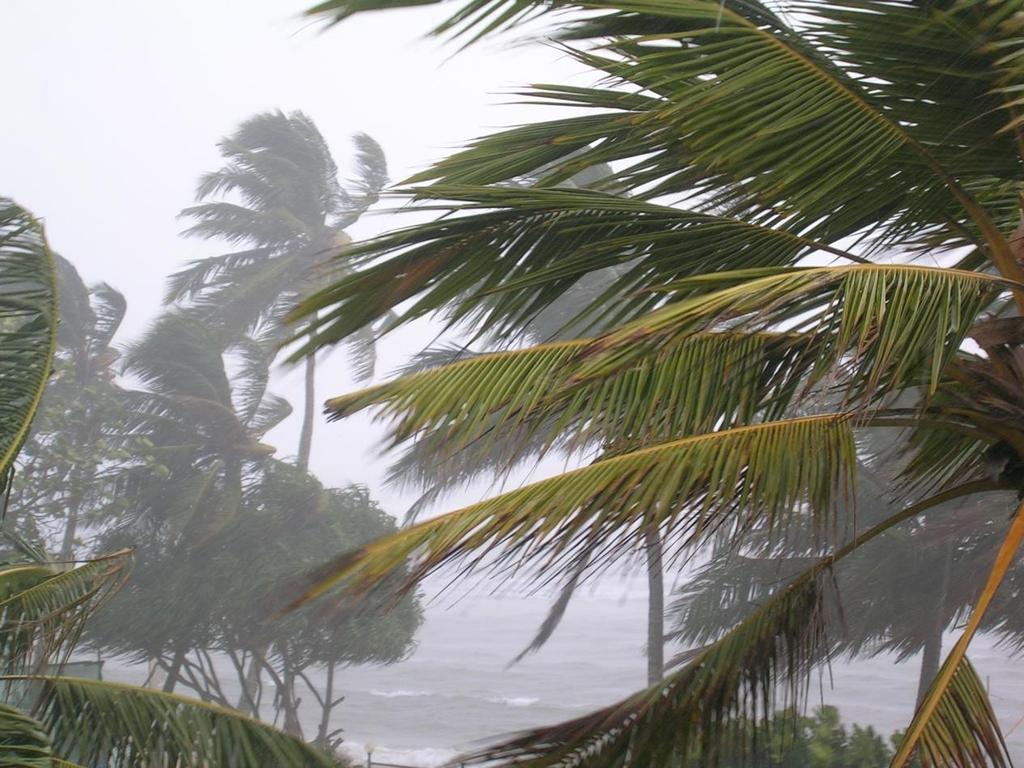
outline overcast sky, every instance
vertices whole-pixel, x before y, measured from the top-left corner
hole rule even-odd
[[[122,340],[138,335],[159,310],[165,276],[192,259],[226,250],[214,244],[180,238],[176,214],[192,201],[196,178],[220,165],[215,143],[251,114],[269,109],[304,110],[318,123],[344,173],[354,132],[366,131],[383,145],[394,180],[400,180],[468,140],[498,127],[553,116],[553,111],[508,104],[513,89],[528,82],[588,81],[580,66],[545,46],[482,45],[456,55],[456,46],[422,37],[444,14],[445,8],[393,11],[355,19],[329,30],[300,17],[313,0],[101,0],[3,0],[5,37],[0,57],[5,71],[8,109],[0,145],[0,194],[11,196],[45,220],[52,245],[75,264],[88,282],[107,281],[127,295],[130,308]],[[374,459],[377,434],[365,418],[319,425],[312,466],[327,483],[366,482],[392,513],[400,514],[413,496],[382,487],[383,462]],[[389,337],[382,345],[380,370],[386,372],[432,339],[434,330],[422,324]],[[325,397],[352,389],[341,352],[322,369],[319,392]],[[350,231],[359,239],[396,225],[396,216],[368,216]],[[294,454],[298,426],[296,418],[270,436],[282,456]],[[281,375],[276,388],[298,407],[301,397],[297,371]],[[449,500],[449,504],[478,496],[478,491]]]

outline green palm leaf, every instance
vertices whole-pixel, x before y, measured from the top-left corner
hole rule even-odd
[[[45,728],[37,721],[14,708],[0,703],[0,768],[55,768],[59,763],[54,760],[50,740]]]
[[[828,658],[834,643],[825,629],[841,612],[832,572],[836,563],[886,531],[953,498],[993,489],[990,483],[969,483],[920,501],[872,527],[795,577],[716,641],[692,653],[684,665],[661,682],[610,707],[558,725],[540,728],[462,758],[471,763],[501,761],[530,768],[555,767],[620,768],[625,765],[672,765],[691,757],[702,765],[743,764],[765,744],[759,728],[779,703],[780,691],[792,703],[800,702],[810,669]]]
[[[119,588],[127,574],[131,552],[119,551],[62,572],[48,565],[28,565],[10,566],[0,571],[0,658],[7,673],[23,671],[34,664],[60,662],[64,654],[71,651],[80,636],[84,623],[104,600]]]
[[[562,297],[585,275],[609,267],[626,264],[617,280],[580,313],[574,327],[632,317],[657,305],[657,297],[643,290],[698,274],[742,268],[793,266],[804,256],[819,252],[856,262],[860,257],[789,229],[713,213],[681,209],[589,190],[465,187],[447,186],[416,190],[417,197],[447,203],[460,215],[392,233],[346,249],[345,261],[368,267],[339,281],[302,303],[297,311],[302,317],[331,306],[332,310],[312,320],[320,344],[342,338],[379,318],[403,301],[420,293],[414,305],[403,312],[401,322],[447,306],[453,321],[480,321],[494,336],[512,335],[522,324]],[[368,262],[388,257],[377,265]]]
[[[212,766],[304,766],[335,767],[334,760],[303,742],[236,711],[172,694],[109,682],[63,677],[30,676],[13,679],[39,683],[40,699],[35,710],[37,718],[51,736],[55,750],[87,765],[115,764],[122,768],[151,768],[154,760],[163,765],[200,768]]]
[[[629,367],[580,383],[574,382],[574,371],[586,360],[591,341],[574,340],[485,355],[420,372],[327,401],[326,408],[332,419],[343,418],[366,407],[380,406],[380,416],[394,420],[390,435],[394,442],[429,437],[435,448],[451,455],[472,445],[476,453],[485,453],[502,443],[507,444],[521,430],[520,440],[529,440],[542,452],[550,445],[584,449],[595,441],[636,447],[689,434],[706,432],[718,426],[735,426],[752,422],[757,414],[780,415],[804,381],[817,360],[810,339],[784,334],[712,332],[696,334],[656,350]]]
[[[486,562],[495,569],[514,563],[517,570],[532,568],[550,574],[572,569],[573,564],[596,548],[599,554],[591,557],[591,567],[599,567],[614,557],[635,548],[643,539],[643,528],[652,525],[664,526],[667,539],[682,545],[697,543],[716,533],[738,534],[756,523],[782,528],[795,508],[805,506],[818,516],[823,532],[856,460],[850,419],[842,414],[828,414],[718,431],[661,444],[609,458],[413,526],[371,544],[323,569],[301,601],[311,599],[340,582],[353,591],[369,590],[412,557],[407,586],[451,560],[469,560],[470,566]]]
[[[817,376],[825,375],[843,355],[849,356],[845,389],[877,395],[907,385],[924,384],[934,391],[946,364],[956,353],[981,310],[1008,288],[1020,293],[1021,287],[987,274],[931,267],[899,265],[855,265],[847,266],[712,274],[684,281],[668,288],[683,295],[724,285],[719,290],[678,301],[611,332],[592,344],[593,360],[582,367],[579,378],[599,377],[634,360],[645,349],[728,322],[732,327],[753,328],[784,326],[820,340]]]
[[[46,242],[42,227],[29,213],[7,198],[0,198],[0,388],[4,393],[0,406],[0,474],[5,474],[25,440],[33,417],[40,404],[56,345],[57,310],[56,303],[56,274],[53,256]]]

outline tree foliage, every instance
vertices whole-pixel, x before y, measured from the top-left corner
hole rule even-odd
[[[1019,92],[1024,85],[1024,7],[1019,0],[785,2],[669,0],[478,0],[460,3],[436,31],[468,41],[545,16],[568,54],[604,78],[595,87],[536,85],[524,92],[529,101],[577,108],[576,114],[488,135],[409,180],[406,192],[439,218],[361,243],[345,255],[358,269],[307,299],[293,317],[304,324],[299,355],[328,346],[381,321],[389,328],[432,313],[508,344],[510,349],[408,376],[328,403],[337,417],[376,406],[390,422],[392,442],[432,441],[456,452],[527,435],[547,447],[576,446],[593,463],[399,532],[335,563],[319,584],[368,590],[411,557],[414,577],[451,561],[469,567],[502,566],[568,582],[638,551],[643,525],[659,525],[672,557],[685,557],[707,542],[739,549],[756,534],[778,542],[816,536],[812,562],[658,684],[590,716],[530,732],[471,757],[530,765],[644,766],[696,756],[707,765],[759,751],[756,723],[768,722],[782,693],[798,696],[812,668],[843,642],[826,632],[833,568],[876,537],[961,495],[1024,489],[1021,399],[1024,290],[1019,191],[1023,161]],[[966,628],[923,700],[892,765],[1005,765],[1009,759],[990,706],[964,654],[1015,560],[1024,511],[1004,494],[984,499],[1011,520],[985,586],[973,593]],[[846,542],[835,533],[855,529],[845,497],[858,456],[854,440],[867,427],[887,430],[902,452],[900,477],[886,489],[892,513]],[[628,265],[586,311],[606,324],[598,337],[516,350],[525,324],[591,272]],[[309,11],[333,23],[372,9],[422,4],[405,0],[327,0]],[[603,163],[615,169],[600,189],[580,190],[564,183],[580,170]]]

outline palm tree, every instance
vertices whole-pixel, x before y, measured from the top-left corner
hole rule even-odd
[[[491,444],[488,451],[450,450],[443,440],[422,439],[415,441],[389,471],[389,481],[420,490],[421,495],[408,511],[405,522],[413,523],[422,510],[445,492],[489,475],[493,481],[505,481],[512,470],[523,465],[544,451],[544,446],[524,435],[507,435],[501,444]],[[555,301],[525,321],[520,331],[523,341],[536,344],[570,338],[573,332],[590,337],[603,330],[599,318],[588,317],[587,309],[608,291],[628,266],[606,268],[584,275]],[[658,531],[652,527],[646,532],[645,555],[648,586],[647,656],[649,685],[662,678],[664,670],[664,580],[661,543]],[[409,374],[483,354],[464,344],[430,346],[414,357],[401,371]],[[531,642],[515,661],[541,648],[556,630],[575,592],[578,580],[570,579],[558,596]],[[564,186],[583,189],[599,186],[612,175],[612,168],[603,165],[583,169],[564,182]],[[530,184],[541,170],[517,181],[519,186]]]
[[[324,754],[257,721],[185,698],[106,682],[65,677],[60,670],[80,637],[84,622],[121,586],[131,554],[122,550],[68,569],[38,558],[0,565],[0,666],[3,672],[3,702],[0,706],[0,763],[41,768],[58,765],[117,765],[129,768],[162,764],[209,768],[239,765],[239,758],[254,764],[333,766],[335,762]],[[0,199],[0,392],[0,472],[9,485],[11,469],[40,404],[57,345],[57,284],[54,254],[49,249],[40,223],[9,199]]]
[[[207,645],[211,617],[193,595],[163,593],[159,602],[152,597],[151,589],[173,589],[172,583],[151,584],[152,578],[160,579],[160,571],[152,567],[155,560],[176,557],[188,568],[200,567],[191,561],[211,557],[224,533],[243,512],[246,487],[257,480],[274,448],[261,442],[263,435],[292,413],[286,400],[266,391],[269,375],[264,346],[250,340],[236,338],[177,308],[160,316],[146,334],[125,351],[125,372],[143,385],[143,389],[125,391],[126,431],[142,437],[143,452],[131,467],[121,471],[129,480],[121,492],[126,498],[124,512],[100,537],[106,543],[142,542],[140,577],[114,601],[114,609],[95,624],[105,646],[166,661],[166,691],[173,690],[189,649]],[[229,378],[225,356],[228,342],[239,352],[236,376]],[[142,611],[147,620],[128,622],[128,632],[120,614],[137,615]],[[178,607],[173,613],[165,608],[172,599]],[[156,609],[143,612],[138,602]]]
[[[329,147],[312,120],[300,111],[287,114],[278,111],[257,114],[244,122],[235,133],[219,142],[225,166],[202,177],[196,190],[199,203],[185,209],[181,215],[193,221],[186,234],[242,246],[246,249],[196,261],[170,278],[165,302],[185,302],[206,320],[240,336],[247,335],[259,340],[272,358],[285,335],[281,321],[285,313],[343,264],[331,262],[334,256],[351,241],[344,229],[354,223],[377,199],[388,178],[384,154],[373,139],[362,133],[355,137],[358,176],[350,191],[342,187]],[[308,467],[316,407],[314,356],[305,360],[305,405],[298,454],[299,468]],[[365,333],[352,346],[359,376],[372,376],[374,357],[371,334]]]
[[[123,295],[104,283],[87,289],[73,264],[55,255],[58,289],[61,300],[54,369],[29,439],[19,457],[10,514],[15,524],[36,525],[45,519],[58,520],[63,524],[63,538],[58,557],[66,561],[73,557],[78,529],[83,515],[98,512],[112,503],[114,494],[107,492],[116,479],[118,458],[130,447],[116,429],[123,413],[123,392],[115,380],[114,365],[119,356],[111,344],[127,309]]]
[[[835,599],[830,573],[837,563],[888,530],[959,496],[1022,488],[1024,259],[1020,259],[1022,155],[1018,93],[1024,86],[1021,0],[852,0],[764,5],[756,0],[600,0],[596,2],[485,0],[463,4],[440,31],[473,37],[559,10],[558,35],[574,56],[606,77],[600,87],[538,86],[529,92],[536,100],[579,108],[576,115],[500,131],[413,178],[413,194],[452,215],[363,243],[348,254],[359,271],[319,292],[299,309],[307,352],[337,342],[399,307],[403,322],[444,308],[450,318],[506,339],[587,272],[631,261],[632,267],[592,310],[612,327],[599,337],[500,352],[407,377],[328,402],[337,417],[374,405],[393,418],[392,438],[399,442],[427,432],[456,446],[495,442],[511,429],[529,429],[546,441],[583,445],[594,434],[617,445],[615,455],[403,530],[336,565],[320,587],[340,582],[358,593],[410,558],[412,580],[452,562],[566,579],[584,562],[591,573],[639,550],[649,527],[659,528],[671,558],[718,540],[740,544],[755,531],[782,537],[791,526],[810,525],[822,539],[845,527],[843,499],[857,463],[856,433],[865,425],[887,429],[910,456],[898,487],[899,511],[819,559],[659,683],[597,713],[520,736],[474,756],[537,765],[664,765],[695,754],[711,766],[726,747],[754,749],[758,741],[739,723],[761,718],[784,689],[797,697],[832,642],[823,624]],[[1003,765],[1009,761],[987,696],[966,654],[1024,537],[1024,506],[1003,506],[1010,523],[963,630],[914,714],[892,765],[905,766],[914,754],[928,765]],[[559,188],[579,167],[610,162],[617,194]],[[359,10],[410,4],[415,0],[326,0],[311,11],[335,22]],[[512,189],[504,183],[542,165],[549,169],[532,189]],[[798,403],[831,403],[794,416]]]

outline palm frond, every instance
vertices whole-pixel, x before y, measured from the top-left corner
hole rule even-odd
[[[959,661],[934,709],[916,737],[919,763],[925,768],[1008,768],[1013,765],[1001,730],[984,684],[965,655]],[[898,762],[894,759],[891,766],[906,766],[908,761]]]
[[[0,389],[3,393],[0,403],[0,475],[4,475],[27,437],[32,420],[41,402],[56,346],[58,314],[55,264],[41,226],[29,213],[9,199],[0,198]]]
[[[433,34],[450,33],[454,36],[468,33],[481,26],[483,31],[477,31],[472,41],[494,30],[505,29],[546,12],[545,5],[532,0],[470,0],[454,14],[435,28]],[[436,4],[440,0],[326,0],[306,10],[306,15],[323,17],[332,25],[339,23],[352,16],[362,12]]]
[[[268,248],[256,248],[192,261],[186,268],[173,274],[168,278],[163,303],[168,304],[191,299],[205,290],[211,283],[219,280],[238,269],[259,263],[272,255],[272,250]]]
[[[578,377],[601,376],[631,362],[646,349],[726,323],[733,328],[752,329],[781,327],[819,339],[817,376],[824,376],[846,355],[846,389],[854,394],[869,393],[873,398],[900,387],[922,385],[934,392],[946,364],[954,357],[980,311],[1006,290],[1022,291],[1021,286],[986,274],[933,267],[875,264],[714,274],[686,280],[667,288],[683,298],[619,328],[594,342],[591,361],[583,366]],[[719,288],[702,296],[709,286]]]
[[[541,454],[552,446],[583,450],[595,443],[637,446],[708,431],[718,426],[740,426],[760,417],[780,416],[818,361],[813,339],[794,334],[703,332],[649,350],[649,354],[603,378],[575,381],[576,370],[589,360],[591,342],[584,340],[551,343],[519,350],[487,354],[413,374],[328,401],[326,407],[332,419],[342,418],[366,407],[379,406],[382,417],[394,420],[389,435],[393,443],[429,437],[433,448],[450,456],[472,445],[476,456],[503,445],[502,454],[514,454],[515,445],[527,442]]]
[[[886,70],[850,73],[838,65],[839,55],[759,2],[700,0],[606,0],[584,4],[589,13],[576,23],[562,24],[561,38],[611,40],[594,53],[576,53],[583,63],[608,73],[634,103],[628,111],[606,115],[603,128],[581,141],[576,132],[563,130],[561,146],[526,145],[509,133],[492,136],[415,177],[414,181],[441,179],[446,183],[489,184],[514,178],[546,163],[568,159],[574,167],[621,160],[630,164],[617,178],[631,187],[652,186],[660,192],[705,190],[719,197],[760,199],[780,210],[796,211],[809,222],[826,215],[834,239],[851,226],[869,221],[904,234],[915,225],[937,228],[962,241],[949,220],[968,221],[1006,276],[1020,279],[1023,271],[1012,261],[1009,247],[990,217],[914,131],[921,115],[895,109],[911,99],[886,101],[885,83],[873,84],[872,76],[884,80]],[[562,89],[555,87],[537,96],[593,109],[608,108],[615,90]],[[920,26],[942,27],[948,16],[900,2],[916,11]],[[556,162],[548,179],[552,182],[573,170]],[[902,39],[887,29],[883,40],[894,46]],[[806,23],[813,31],[815,14],[808,13]]]
[[[106,283],[99,283],[90,287],[90,291],[95,319],[92,341],[95,347],[95,353],[107,351],[123,321],[127,310],[127,302],[123,294]]]
[[[798,579],[717,642],[695,653],[687,664],[656,685],[614,705],[571,721],[532,731],[504,743],[463,757],[464,762],[486,764],[496,762],[540,768],[545,766],[601,768],[628,765],[669,765],[699,757],[701,765],[718,766],[724,756],[740,761],[757,751],[757,731],[750,723],[761,723],[773,710],[777,700],[776,690],[786,690],[791,704],[800,704],[809,670],[826,652],[828,641],[825,631],[826,595],[830,585],[826,572],[817,571]]]
[[[341,339],[385,315],[402,302],[416,296],[415,303],[384,329],[446,307],[453,321],[477,324],[498,337],[507,337],[560,299],[583,277],[616,265],[615,279],[579,312],[578,325],[600,319],[604,326],[655,308],[660,300],[646,290],[699,274],[737,269],[794,266],[805,256],[818,253],[857,262],[858,256],[814,239],[801,231],[773,225],[771,219],[746,221],[729,215],[676,208],[589,190],[463,187],[447,186],[416,190],[420,198],[451,201],[449,210],[458,215],[388,234],[345,249],[345,263],[367,267],[340,279],[303,302],[292,317],[310,320],[319,346]]]
[[[791,706],[800,706],[809,671],[817,664],[827,660],[834,642],[826,628],[839,610],[833,577],[834,566],[866,543],[898,525],[952,499],[992,489],[984,483],[969,483],[923,500],[883,520],[800,573],[714,642],[689,654],[684,665],[657,684],[614,705],[571,721],[529,732],[461,758],[471,764],[512,764],[526,768],[583,768],[620,768],[627,765],[668,765],[694,758],[701,765],[745,764],[765,746],[764,728],[770,715],[784,697]]]
[[[850,419],[844,414],[829,414],[753,425],[695,436],[612,457],[406,528],[324,568],[301,600],[309,600],[339,583],[356,592],[375,586],[411,558],[407,588],[423,576],[454,560],[471,567],[486,563],[491,569],[534,570],[552,579],[588,556],[594,569],[639,546],[645,526],[659,525],[668,540],[679,546],[701,542],[714,532],[738,535],[755,523],[783,530],[794,509],[807,508],[817,517],[823,536],[856,459]]]
[[[57,571],[49,565],[32,565],[10,566],[0,571],[0,654],[5,672],[20,672],[34,664],[61,661],[64,654],[69,653],[79,638],[84,624],[101,603],[118,589],[126,577],[131,551],[121,551],[89,561],[67,571]]]
[[[12,679],[38,684],[40,697],[34,714],[50,734],[56,753],[72,756],[85,765],[116,764],[125,768],[149,768],[154,761],[183,768],[206,768],[210,766],[320,766],[332,768],[337,764],[332,758],[303,742],[236,711],[172,694],[109,682],[63,677],[30,676]]]
[[[987,580],[962,633],[947,657],[920,704],[891,763],[892,768],[904,768],[916,752],[926,766],[987,766],[986,757],[996,766],[1010,765],[1002,736],[984,690],[966,659],[966,653],[999,587],[1013,563],[1024,536],[1024,505],[1020,505],[996,556]]]
[[[52,746],[45,728],[37,721],[13,707],[0,703],[0,766],[7,768],[56,768],[57,764],[54,759]]]

